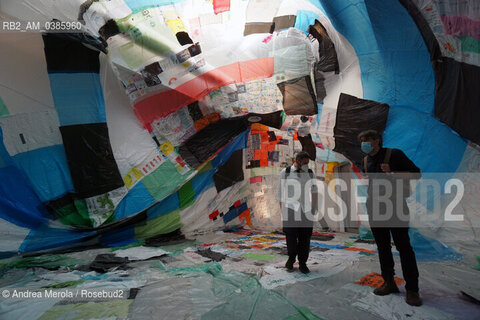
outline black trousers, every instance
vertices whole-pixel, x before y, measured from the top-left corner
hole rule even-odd
[[[313,231],[313,227],[307,227],[309,228],[301,227],[284,227],[283,230],[286,235],[287,248],[289,259],[295,261],[298,254],[298,259],[299,263],[303,264],[307,262],[309,256],[310,246],[310,241]]]
[[[408,233],[408,227],[402,228],[388,228],[384,227],[380,228],[372,228],[371,229],[377,245],[382,275],[385,281],[386,280],[394,277],[394,261],[391,248],[391,237],[392,235],[395,246],[400,253],[401,265],[406,284],[405,289],[418,292],[418,280],[419,274],[416,261],[415,254],[411,245]]]

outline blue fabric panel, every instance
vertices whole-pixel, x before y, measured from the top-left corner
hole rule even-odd
[[[61,126],[80,124],[86,124],[102,122],[106,122],[106,117],[103,93],[98,73],[49,73],[50,82],[53,98]]]
[[[296,14],[296,19],[294,27],[306,33],[307,33],[309,26],[314,24],[316,19],[318,18],[318,14],[315,13],[310,11],[304,10],[298,10]]]
[[[316,5],[324,10],[334,26],[353,46],[358,57],[362,74],[362,83],[364,91],[363,98],[394,105],[408,105],[422,112],[432,113],[434,106],[434,75],[429,59],[430,55],[421,35],[413,20],[405,9],[398,1],[392,0],[320,0],[321,5]]]
[[[180,201],[178,196],[178,192],[175,192],[151,208],[147,210],[147,219],[150,220],[163,215],[171,212],[179,208],[180,206]]]
[[[134,237],[134,226],[122,228],[121,229],[115,230],[110,231],[103,234],[99,237],[99,242],[103,245],[114,247],[127,245],[136,241],[138,241]]]
[[[166,5],[174,4],[184,0],[124,0],[125,3],[129,6],[131,10],[135,13],[142,10],[146,8],[163,6]]]
[[[40,200],[22,174],[16,167],[12,167],[0,168],[0,218],[19,226],[31,229],[37,228],[48,221],[49,214],[44,207]]]
[[[29,180],[39,198],[43,202],[59,198],[69,192],[73,192],[73,185],[63,145],[56,145],[33,150],[18,154],[12,157],[15,164],[25,175]]]
[[[248,209],[248,208],[246,203],[242,203],[239,207],[234,208],[230,210],[224,215],[223,219],[225,224],[226,224],[231,221],[237,217],[243,212]]]
[[[39,228],[31,231],[22,244],[19,251],[24,253],[62,247],[66,247],[80,244],[88,238],[94,236],[97,232],[78,232],[71,229],[59,229],[50,227],[47,225],[43,225]]]
[[[247,130],[237,136],[234,141],[231,142],[212,159],[211,162],[212,166],[216,168],[224,164],[229,158],[233,152],[240,149],[244,149],[247,147],[247,143],[248,137],[250,130]]]
[[[205,190],[215,186],[214,185],[213,176],[215,172],[215,170],[211,170],[211,171],[204,172],[199,174],[192,179],[192,185],[193,189],[195,192],[195,198]]]
[[[451,248],[440,242],[434,239],[425,236],[420,233],[417,229],[413,228],[409,228],[409,234],[411,241],[412,246],[414,250],[417,261],[460,261],[463,257],[462,255]]]
[[[129,190],[127,195],[123,198],[119,204],[115,209],[114,214],[115,221],[131,216],[144,210],[153,205],[156,201],[147,190],[141,182],[136,184],[133,188]]]
[[[432,115],[419,112],[407,106],[390,106],[386,129],[383,136],[384,147],[396,148],[400,149],[420,168],[423,173],[431,172],[440,173],[455,172],[459,165],[465,152],[467,146],[467,142],[446,125],[441,122]]]

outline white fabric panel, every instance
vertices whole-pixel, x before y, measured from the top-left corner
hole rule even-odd
[[[147,130],[142,127],[135,115],[128,98],[125,94],[121,84],[116,77],[107,58],[104,54],[100,54],[100,76],[104,95],[107,121],[111,146],[121,175],[125,176],[132,167],[141,163],[156,152],[158,153],[156,145]]]
[[[94,35],[99,36],[98,31],[108,20],[113,19],[120,19],[132,14],[131,10],[126,4],[123,0],[109,0],[111,1],[95,2],[89,7],[89,9],[82,15],[86,25],[86,29]]]
[[[43,110],[26,113],[17,114],[0,118],[0,124],[2,128],[4,137],[3,138],[5,146],[9,154],[13,156],[19,153],[30,151],[44,147],[62,144],[62,138],[59,129],[59,124],[57,114],[54,110]]]
[[[0,219],[0,233],[2,241],[0,241],[0,251],[11,251],[16,249],[20,247],[24,240],[30,232],[30,229],[20,227],[5,220]]]
[[[335,30],[329,20],[325,15],[321,14],[318,19],[320,23],[324,26],[330,38],[334,44],[339,64],[340,74],[335,74],[332,72],[324,74],[325,81],[326,95],[319,121],[314,121],[315,125],[313,132],[317,133],[313,137],[316,141],[320,141],[324,146],[332,150],[334,149],[335,145],[333,137],[333,129],[336,122],[336,114],[339,98],[341,93],[345,93],[362,98],[363,94],[360,65],[354,49],[350,44],[347,39]]]
[[[246,16],[247,14],[246,22],[272,22],[277,13],[278,9],[283,1],[277,0],[249,0],[247,10]]]
[[[4,63],[0,63],[0,96],[9,110],[10,114],[31,112],[41,110],[55,110],[49,80],[44,53],[44,44],[40,33],[2,33],[0,39],[0,56]]]
[[[82,4],[85,0],[27,0],[23,1],[29,6],[34,9],[45,17],[48,21],[52,19],[57,19],[61,21],[77,21],[79,9]]]

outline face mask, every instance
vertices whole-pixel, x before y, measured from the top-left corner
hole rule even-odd
[[[301,166],[301,170],[305,172],[309,172],[308,171],[309,168],[307,164]]]
[[[361,149],[364,153],[369,154],[373,149],[373,148],[370,142],[362,142],[361,145]]]

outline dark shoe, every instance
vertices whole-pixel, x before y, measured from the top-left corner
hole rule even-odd
[[[382,296],[387,295],[393,293],[397,293],[400,291],[399,290],[396,284],[393,279],[392,280],[386,281],[378,288],[377,288],[372,292],[376,295]]]
[[[294,261],[290,259],[286,262],[285,267],[286,268],[288,272],[292,272],[293,271],[293,267]]]
[[[300,272],[305,273],[303,274],[308,274],[310,271],[306,264],[300,264],[299,268]]]
[[[422,305],[422,301],[420,297],[418,292],[407,290],[406,293],[406,303],[412,306],[420,306]]]

